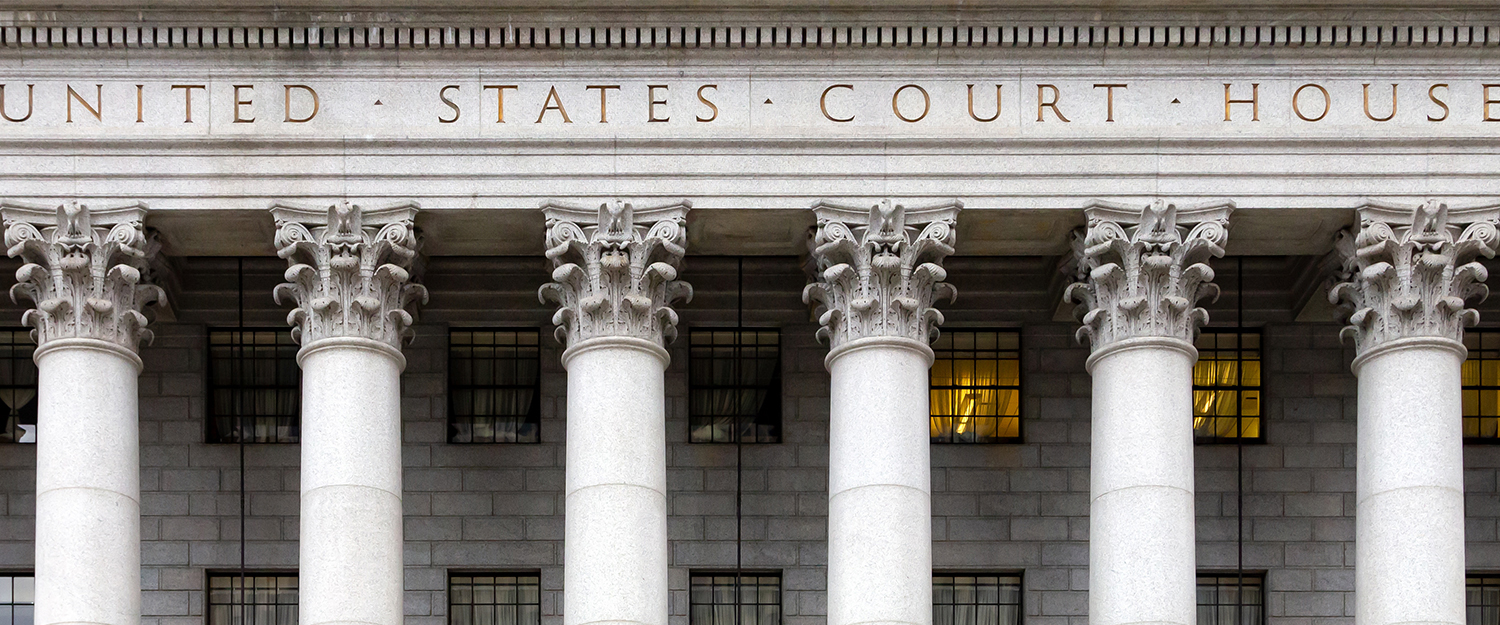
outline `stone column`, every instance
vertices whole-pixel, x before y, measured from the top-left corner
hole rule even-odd
[[[1193,339],[1209,316],[1196,302],[1218,294],[1208,260],[1222,256],[1232,203],[1220,202],[1181,207],[1158,200],[1143,207],[1095,201],[1085,207],[1088,228],[1074,239],[1077,282],[1067,289],[1065,299],[1079,304],[1076,310],[1083,325],[1077,336],[1092,345],[1087,367],[1093,378],[1092,407],[1089,614],[1092,625],[1140,623],[1192,625],[1196,622],[1196,583],[1192,388],[1192,370],[1197,357]]]
[[[1357,493],[1356,524],[1356,622],[1365,625],[1406,623],[1461,624],[1465,622],[1465,560],[1461,370],[1467,354],[1462,342],[1463,328],[1478,322],[1478,312],[1467,307],[1469,300],[1483,300],[1487,273],[1476,258],[1495,256],[1500,206],[1450,211],[1445,204],[1430,202],[1417,207],[1372,202],[1359,209],[1358,233],[1346,232],[1339,242],[1344,280],[1330,292],[1330,300],[1347,305],[1353,312],[1342,336],[1354,339],[1357,355],[1351,367],[1358,378]]]
[[[152,338],[142,308],[164,297],[161,288],[144,283],[149,257],[154,250],[143,233],[144,204],[94,209],[75,203],[54,207],[8,202],[1,203],[8,254],[24,259],[11,293],[36,303],[22,318],[37,343],[38,397],[36,527],[36,624],[136,625],[141,621],[140,563],[138,377],[142,367],[137,345]]]
[[[956,295],[940,265],[953,249],[960,202],[910,209],[886,201],[871,207],[848,207],[819,202],[813,206],[818,225],[810,246],[817,273],[804,292],[804,301],[815,306],[821,326],[817,336],[831,345],[825,364],[831,379],[830,410],[828,572],[828,625],[879,624],[930,625],[932,620],[929,371],[934,355],[929,345],[944,317],[933,307],[935,299]]]
[[[540,299],[559,305],[553,319],[558,340],[567,346],[560,360],[567,371],[564,585],[564,624],[604,623],[666,625],[668,617],[668,561],[664,373],[670,358],[664,344],[676,338],[677,315],[670,305],[679,298],[691,299],[691,286],[677,279],[679,264],[685,252],[687,201],[663,207],[636,209],[629,203],[603,203],[597,211],[551,203],[542,205],[547,224],[546,255],[553,265],[552,281],[540,288]]]
[[[426,289],[410,281],[420,242],[412,226],[418,207],[411,203],[370,210],[344,203],[317,210],[280,204],[273,206],[278,254],[290,263],[283,283],[274,290],[278,304],[287,296],[298,306],[287,316],[293,336],[301,345],[297,358],[302,370],[300,553],[300,622],[304,625],[350,624],[369,625],[401,625],[403,621],[403,540],[400,377],[406,362],[399,346],[411,332],[412,315],[405,309],[416,300],[426,301]]]

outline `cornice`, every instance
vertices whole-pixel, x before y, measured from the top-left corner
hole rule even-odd
[[[888,18],[848,21],[811,18],[767,23],[751,19],[735,23],[721,17],[688,16],[637,23],[633,20],[575,20],[576,25],[560,25],[549,16],[511,22],[458,18],[420,23],[379,22],[356,25],[324,25],[308,20],[261,20],[220,25],[211,20],[186,24],[175,20],[147,23],[105,19],[84,21],[0,20],[0,49],[176,49],[385,50],[414,49],[481,50],[532,49],[672,49],[815,48],[848,49],[912,48],[1046,48],[1069,49],[1132,48],[1191,49],[1218,48],[1439,48],[1500,46],[1500,16],[1438,18],[1430,16],[1364,21],[1342,18],[1288,24],[1282,20],[1181,23],[1169,20],[1109,24],[1087,19],[997,23],[986,20],[940,20],[926,14],[901,21]]]

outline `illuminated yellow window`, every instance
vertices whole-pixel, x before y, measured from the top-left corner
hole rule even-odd
[[[1195,441],[1201,443],[1233,443],[1239,440],[1258,442],[1264,440],[1261,425],[1261,337],[1258,330],[1203,330],[1196,341],[1199,357],[1194,369],[1193,391]]]
[[[932,443],[999,443],[1020,441],[1020,335],[1018,331],[944,331],[933,346],[935,358],[930,374],[930,435]]]
[[[1464,343],[1468,350],[1468,356],[1462,368],[1462,399],[1464,440],[1471,442],[1500,443],[1500,330],[1465,330]]]

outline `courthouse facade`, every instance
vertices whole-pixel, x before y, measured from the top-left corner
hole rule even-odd
[[[0,625],[531,625],[1500,624],[1500,304],[1483,302],[1500,232],[1500,10],[1486,2],[1062,2],[636,2],[424,3],[14,2],[0,16],[0,208],[15,302],[0,313]]]

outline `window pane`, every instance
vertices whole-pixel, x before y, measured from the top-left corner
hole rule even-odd
[[[540,370],[539,329],[471,329],[449,331],[449,377],[449,443],[540,443]]]
[[[775,329],[728,328],[724,329],[694,329],[689,332],[689,421],[690,443],[780,443],[781,413],[780,333]]]
[[[1019,331],[945,331],[933,345],[935,357],[929,380],[930,391],[931,443],[994,443],[1019,441],[1020,391],[1021,384]]]
[[[209,625],[296,625],[298,602],[296,576],[287,574],[272,575],[260,574],[244,575],[243,582],[238,572],[210,573],[207,611]]]
[[[690,625],[779,625],[781,612],[780,597],[780,575],[757,574],[736,576],[724,575],[692,574],[690,580]],[[736,624],[736,612],[740,621]]]
[[[209,330],[208,394],[213,399],[208,402],[208,441],[216,443],[297,443],[300,435],[300,370],[296,362],[297,346],[286,329],[238,329]]]
[[[1219,575],[1199,575],[1197,585],[1198,625],[1262,625],[1261,603],[1264,578],[1261,573],[1229,574]]]
[[[1220,330],[1206,329],[1201,332],[1196,343],[1200,354],[1193,373],[1193,423],[1195,443],[1234,443],[1243,438],[1260,440],[1261,384],[1260,348],[1261,338],[1258,330]]]
[[[1019,623],[1021,592],[1021,579],[1019,575],[996,574],[968,575],[937,575],[933,576],[933,621],[935,625],[1014,625]]]
[[[449,602],[450,625],[540,625],[540,598],[539,575],[532,573],[517,574],[512,572],[477,575],[455,575],[450,577],[448,594]]]
[[[0,329],[0,412],[0,443],[18,443],[36,424],[37,373],[32,358],[34,347],[29,330],[19,329]]]
[[[1472,442],[1500,442],[1500,330],[1491,329],[1475,330],[1465,330],[1465,343],[1469,348],[1468,356],[1462,368],[1462,410],[1465,417],[1463,434],[1466,440]]]

